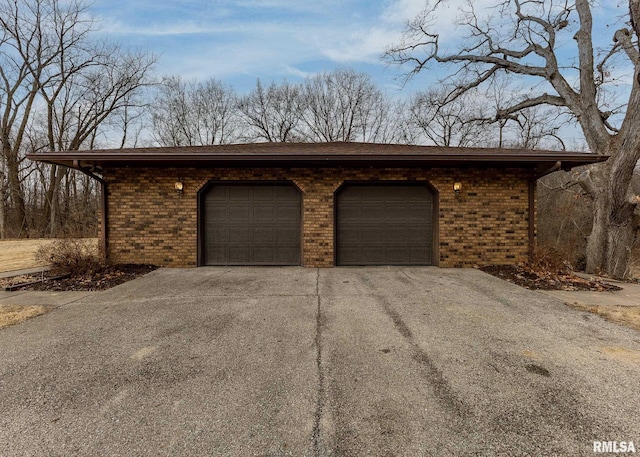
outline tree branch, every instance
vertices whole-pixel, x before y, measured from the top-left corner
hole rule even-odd
[[[567,104],[564,98],[557,96],[550,95],[545,93],[537,97],[527,99],[517,104],[507,108],[498,110],[496,116],[496,120],[508,118],[510,115],[523,110],[524,109],[536,106],[545,105],[549,105],[561,107],[566,107]]]
[[[623,28],[615,32],[614,37],[614,42],[618,45],[624,50],[626,54],[633,64],[637,67],[640,63],[640,53],[633,43],[632,33],[629,29]]]

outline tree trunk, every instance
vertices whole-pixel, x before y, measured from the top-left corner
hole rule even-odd
[[[55,165],[51,165],[50,178],[50,185],[51,187],[48,193],[49,203],[49,221],[50,231],[49,236],[55,239],[58,235],[59,227],[58,222],[59,218],[60,200],[59,190],[63,174],[59,172],[59,167]]]
[[[633,217],[629,217],[624,223],[616,224],[610,224],[608,232],[607,272],[608,276],[615,278],[625,278],[629,273],[629,269],[632,247],[635,239],[636,229],[635,225],[633,221]]]
[[[0,239],[6,239],[5,220],[5,193],[3,181],[3,177],[0,173]]]
[[[593,220],[593,224],[591,232],[587,239],[586,254],[586,273],[591,274],[602,273],[605,269],[608,239],[607,232],[607,217],[609,206],[607,200],[607,192],[599,191],[594,197]]]
[[[13,215],[13,220],[15,225],[16,235],[20,236],[27,229],[26,224],[26,207],[23,190],[20,179],[19,166],[17,158],[10,154],[7,160],[7,171],[9,198],[12,203],[11,207]]]

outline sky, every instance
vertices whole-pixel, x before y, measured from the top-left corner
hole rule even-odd
[[[425,72],[405,85],[403,76],[406,71],[396,66],[389,66],[382,58],[385,48],[399,41],[406,22],[421,13],[426,0],[92,0],[89,12],[96,19],[103,35],[110,40],[127,46],[152,52],[159,57],[157,72],[162,75],[179,75],[187,79],[206,79],[212,77],[229,84],[241,93],[252,89],[258,77],[264,82],[287,80],[298,81],[307,76],[340,68],[349,68],[367,73],[380,88],[391,93],[414,91],[434,83],[438,76],[432,72]],[[625,2],[618,0],[601,0],[594,9],[594,23],[604,28],[602,36],[610,44],[613,28],[621,25],[617,19],[625,13]],[[454,42],[461,34],[452,24],[465,0],[448,0],[439,10],[438,30],[444,42]],[[474,6],[481,8],[495,5],[495,0],[474,0]]]
[[[397,42],[406,21],[416,16],[424,6],[423,0],[163,0],[94,0],[89,12],[98,20],[101,31],[108,39],[155,53],[159,57],[158,74],[180,75],[187,79],[206,79],[212,77],[232,85],[240,92],[250,91],[259,77],[263,82],[287,80],[294,82],[319,72],[327,72],[339,68],[349,68],[368,73],[384,91],[397,92],[403,88],[402,69],[390,67],[381,58],[386,47]]]
[[[178,75],[186,79],[204,80],[214,78],[233,87],[240,94],[247,93],[254,87],[258,78],[264,83],[287,81],[298,82],[317,73],[347,68],[366,73],[378,87],[391,96],[404,99],[416,91],[433,87],[449,71],[444,68],[429,68],[405,84],[403,76],[408,69],[388,64],[381,58],[386,48],[400,41],[406,22],[417,16],[425,7],[425,0],[90,0],[89,14],[96,20],[102,37],[130,48],[152,52],[158,57],[157,75]],[[628,3],[622,0],[594,0],[593,14],[597,52],[606,53],[612,43],[613,32],[622,26]],[[462,31],[454,25],[466,0],[448,0],[440,6],[436,27],[441,36],[442,48],[456,48],[463,36]],[[563,31],[564,41],[557,46],[564,74],[577,81],[577,72],[572,70],[577,52],[573,35],[578,28],[575,14],[571,25]],[[609,69],[620,84],[615,89],[623,92],[633,74],[633,68],[623,58],[618,65]],[[552,91],[534,82],[528,87],[527,80],[509,89],[513,94]],[[495,0],[472,0],[478,10],[490,11],[496,4]]]

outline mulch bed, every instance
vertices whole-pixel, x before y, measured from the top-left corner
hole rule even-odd
[[[106,267],[99,272],[87,277],[72,277],[52,280],[51,278],[61,273],[47,272],[13,277],[0,280],[0,288],[35,281],[42,281],[35,284],[26,285],[19,290],[64,291],[94,291],[105,290],[131,280],[148,273],[159,267],[151,265],[125,264],[119,264]],[[621,288],[594,278],[588,280],[567,272],[554,272],[534,269],[523,265],[490,265],[481,267],[479,269],[507,281],[532,290],[609,291],[621,290]]]
[[[588,280],[568,272],[558,272],[538,270],[522,265],[491,265],[480,267],[479,269],[492,275],[525,288],[535,290],[556,290],[579,291],[596,291],[600,292],[621,290],[620,287],[606,283],[594,278]]]
[[[60,291],[96,291],[105,290],[131,280],[148,273],[158,268],[157,266],[149,265],[127,264],[116,264],[104,268],[100,271],[88,276],[80,277],[71,277],[52,280],[51,278],[59,275],[61,272],[45,272],[44,276],[40,273],[29,275],[18,276],[4,279],[0,279],[0,288],[18,284],[39,281],[39,283],[27,285],[17,290]],[[40,280],[44,278],[44,282]]]

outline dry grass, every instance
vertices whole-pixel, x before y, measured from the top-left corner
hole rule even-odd
[[[25,239],[23,240],[4,240],[0,241],[0,273],[10,271],[22,269],[34,268],[45,265],[35,260],[35,254],[41,246],[51,243],[53,239]],[[90,239],[95,241],[97,247],[97,239]]]
[[[21,269],[34,268],[43,265],[36,261],[34,257],[36,252],[40,246],[50,243],[51,239],[28,239],[24,240],[6,240],[0,241],[0,272],[4,272]]]
[[[640,306],[596,305],[583,305],[585,304],[575,303],[567,303],[567,305],[577,310],[590,312],[598,315],[609,321],[629,327],[640,331]]]
[[[32,306],[14,305],[0,305],[0,329],[1,329],[20,323],[29,319],[49,312],[53,308],[37,305]]]

